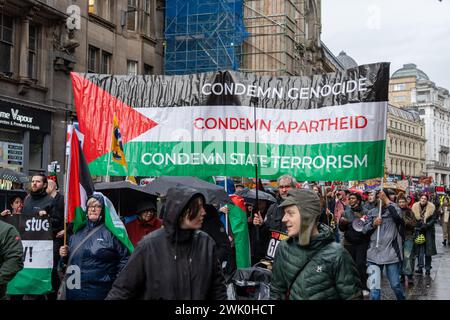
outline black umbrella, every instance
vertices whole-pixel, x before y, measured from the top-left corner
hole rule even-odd
[[[207,182],[195,177],[189,176],[162,176],[157,178],[149,184],[144,187],[147,191],[155,195],[165,197],[169,188],[173,187],[186,186],[193,188],[197,190],[204,195],[207,203],[212,204],[218,206],[222,206],[227,203],[230,204],[232,203],[228,196],[223,187]]]
[[[258,190],[258,200],[264,200],[275,203],[277,201],[275,197],[268,193]],[[241,195],[246,201],[249,200],[256,200],[256,191],[257,190],[254,189],[250,190]]]
[[[110,199],[113,204],[120,215],[130,215],[135,214],[137,206],[141,201],[153,201],[156,205],[157,196],[153,194],[147,190],[143,187],[134,184],[128,181],[119,181],[117,182],[110,182],[96,183],[94,186],[95,190],[101,192]]]
[[[23,183],[27,183],[28,181],[28,177],[24,174],[20,172],[14,171],[10,169],[6,168],[0,168],[0,179],[5,180],[11,181],[13,182],[22,184]]]

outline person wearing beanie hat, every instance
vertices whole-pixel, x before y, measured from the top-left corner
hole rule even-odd
[[[351,255],[358,269],[359,273],[364,289],[363,294],[368,295],[369,293],[366,284],[367,277],[366,268],[367,259],[366,255],[370,239],[368,235],[362,233],[364,221],[368,219],[367,210],[362,207],[362,197],[358,192],[353,192],[348,195],[349,204],[345,209],[345,211],[339,222],[339,227],[340,231],[344,232],[344,239],[343,243],[344,247]]]
[[[146,235],[162,227],[162,220],[157,217],[157,211],[156,206],[153,202],[148,200],[149,201],[143,201],[138,204],[136,212],[138,218],[129,222],[125,225],[129,238],[135,248],[138,242]]]
[[[284,210],[283,221],[286,225],[289,239],[280,243],[275,254],[270,292],[272,300],[281,300],[286,299],[295,300],[362,299],[362,287],[355,264],[350,255],[342,246],[334,241],[333,230],[327,225],[318,223],[321,211],[319,197],[311,190],[301,189],[289,190],[286,198],[280,205]]]

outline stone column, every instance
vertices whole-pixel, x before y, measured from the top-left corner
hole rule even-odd
[[[30,20],[29,16],[23,16],[20,20],[20,34],[21,32],[19,47],[19,78],[22,79],[28,78],[28,59],[29,37],[29,22]]]
[[[24,79],[28,78],[28,61],[29,39],[29,30],[30,22],[33,18],[33,17],[39,10],[36,4],[36,1],[28,1],[33,5],[26,10],[20,20],[20,32],[19,55],[19,79]]]

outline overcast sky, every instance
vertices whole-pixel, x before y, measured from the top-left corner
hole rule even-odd
[[[391,74],[407,63],[414,63],[429,76],[430,80],[440,86],[450,90],[450,0],[387,0],[322,0],[322,40],[331,51],[337,56],[342,49],[360,65],[375,62],[391,62],[390,70]]]

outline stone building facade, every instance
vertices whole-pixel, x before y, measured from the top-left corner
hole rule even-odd
[[[387,119],[388,123],[386,147],[385,167],[388,175],[392,178],[400,180],[402,176],[407,177],[411,177],[412,182],[418,182],[420,177],[424,175],[425,169],[425,129],[424,124],[417,112],[411,112],[388,104],[388,115]]]
[[[63,178],[67,124],[76,119],[73,103],[70,75],[70,71],[122,74],[143,74],[162,73],[163,59],[163,2],[156,0],[0,0],[0,167],[7,167],[30,175],[37,172],[46,172],[48,164],[57,160],[61,167],[58,179],[61,184]]]
[[[426,160],[424,174],[433,178],[433,182],[437,185],[450,186],[450,96],[448,90],[438,86],[421,70],[414,64],[405,64],[402,68],[394,72],[390,81],[390,92],[389,94],[391,103],[399,107],[417,112],[424,123],[425,129],[425,137],[427,141],[425,150]]]

